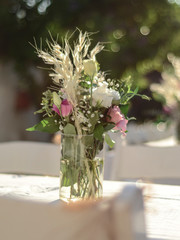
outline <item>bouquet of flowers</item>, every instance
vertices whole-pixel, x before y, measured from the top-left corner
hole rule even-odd
[[[168,59],[172,65],[173,69],[173,73],[172,71],[166,71],[162,72],[162,76],[163,80],[160,84],[155,83],[151,85],[151,89],[154,93],[158,94],[161,98],[161,100],[165,107],[166,108],[170,110],[177,109],[180,104],[180,58],[173,56],[175,55],[169,54],[168,55]]]
[[[172,54],[168,54],[168,59],[170,63],[171,63],[173,68],[162,72],[162,77],[163,81],[161,83],[157,84],[158,83],[151,84],[151,88],[152,92],[154,92],[156,98],[163,104],[163,108],[164,112],[166,115],[167,122],[174,120],[177,122],[177,138],[179,142],[180,140],[180,58],[175,56]]]
[[[37,54],[47,64],[52,65],[50,76],[52,79],[52,84],[47,91],[44,92],[42,98],[42,108],[36,113],[44,113],[44,117],[42,121],[27,130],[32,131],[38,130],[53,133],[60,131],[62,135],[62,154],[60,167],[61,187],[61,191],[60,195],[62,198],[63,189],[68,199],[77,198],[82,198],[100,196],[102,191],[102,184],[100,180],[103,163],[102,158],[97,157],[103,148],[104,139],[110,147],[113,147],[114,143],[108,134],[108,130],[117,131],[126,136],[126,127],[129,120],[127,117],[128,103],[133,96],[138,95],[138,87],[132,92],[130,81],[124,80],[110,79],[107,73],[100,70],[100,66],[96,59],[96,55],[104,49],[104,45],[99,42],[90,51],[91,39],[91,34],[87,32],[83,33],[80,30],[77,40],[71,44],[71,39],[66,36],[61,46],[55,40],[47,41],[48,50],[39,49],[35,46]]]

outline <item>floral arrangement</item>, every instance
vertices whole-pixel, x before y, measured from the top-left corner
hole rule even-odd
[[[115,144],[108,134],[108,131],[117,131],[126,136],[128,119],[127,117],[128,103],[133,96],[138,95],[138,87],[132,92],[130,80],[125,80],[109,79],[107,72],[100,71],[100,66],[96,59],[96,55],[104,49],[104,45],[99,42],[90,51],[91,39],[91,33],[79,31],[79,36],[75,42],[71,45],[71,37],[66,36],[61,46],[53,39],[50,43],[47,39],[48,50],[37,49],[36,43],[35,47],[37,54],[47,64],[52,65],[50,76],[52,79],[52,84],[47,91],[43,92],[42,103],[42,108],[35,113],[44,113],[44,117],[42,121],[31,128],[27,129],[29,131],[43,131],[53,133],[60,131],[63,136],[62,149],[61,174],[61,187],[70,187],[69,199],[73,196],[88,197],[97,195],[102,187],[100,180],[100,173],[98,169],[102,162],[94,161],[98,153],[102,150],[104,139],[111,148]],[[69,150],[76,147],[76,150]]]
[[[101,140],[104,133],[105,133],[112,129],[119,131],[124,135],[126,135],[126,127],[129,120],[126,115],[129,101],[133,96],[138,95],[138,87],[132,92],[130,81],[124,80],[118,80],[107,78],[108,74],[100,70],[100,67],[96,59],[96,55],[104,49],[104,45],[99,42],[89,53],[88,51],[91,44],[90,33],[85,32],[84,35],[80,30],[78,40],[74,44],[74,49],[71,48],[69,40],[66,36],[64,40],[64,48],[54,41],[51,44],[47,39],[47,44],[50,50],[44,51],[36,46],[37,55],[44,60],[45,64],[53,65],[52,72],[49,74],[52,79],[52,86],[50,86],[48,90],[43,93],[42,102],[42,108],[35,113],[44,113],[44,119],[38,124],[26,130],[33,131],[37,130],[52,133],[59,131],[66,133],[83,135],[84,134],[91,134],[93,133],[96,138]]]
[[[163,81],[161,83],[157,84],[151,84],[151,90],[158,96],[154,96],[157,98],[162,102],[165,112],[169,113],[173,118],[176,111],[176,110],[180,108],[180,58],[177,57],[172,54],[168,54],[168,59],[171,64],[172,64],[173,70],[174,71],[171,70],[162,72],[162,77]]]
[[[167,126],[168,126],[173,122],[175,121],[176,133],[176,137],[178,142],[180,142],[180,58],[175,56],[172,54],[168,54],[168,59],[172,66],[172,67],[173,68],[167,69],[163,72],[162,73],[162,77],[163,81],[161,83],[157,84],[151,84],[151,89],[154,94],[154,97],[158,100],[163,104],[163,109],[164,115],[162,119],[166,122]]]

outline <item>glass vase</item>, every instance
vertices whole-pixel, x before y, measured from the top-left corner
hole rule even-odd
[[[95,139],[93,135],[77,135],[61,134],[61,148],[60,171],[60,199],[67,202],[86,199],[94,199],[102,197],[103,189],[103,181],[104,159],[104,142]]]

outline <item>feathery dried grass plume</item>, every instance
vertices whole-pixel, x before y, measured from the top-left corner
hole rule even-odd
[[[84,69],[83,60],[86,58],[95,60],[96,55],[103,50],[104,46],[99,42],[91,51],[89,55],[88,53],[91,42],[90,37],[91,33],[86,32],[83,34],[79,29],[79,35],[78,39],[74,44],[74,49],[71,48],[70,41],[71,39],[66,36],[63,43],[64,44],[64,48],[59,45],[53,38],[51,43],[49,40],[46,40],[48,47],[46,51],[41,50],[43,49],[38,49],[36,44],[36,50],[38,57],[42,58],[45,63],[51,65],[55,66],[50,69],[54,72],[49,74],[52,77],[53,81],[61,85],[64,89],[68,97],[68,99],[75,107],[77,103],[75,91],[76,92],[80,81],[81,75]]]
[[[155,83],[151,85],[151,90],[162,96],[165,99],[166,103],[167,106],[173,109],[174,108],[180,103],[180,58],[177,57],[172,54],[168,54],[168,59],[171,64],[172,64],[174,72],[172,73],[171,73],[167,71],[162,72],[162,74],[163,82],[160,84]]]
[[[92,59],[95,61],[97,54],[103,50],[104,46],[99,41],[97,44],[90,52],[89,48],[91,44],[90,36],[93,34],[87,32],[83,33],[79,29],[79,35],[77,40],[74,44],[74,48],[72,48],[70,43],[71,37],[66,36],[63,41],[62,45],[65,47],[60,46],[51,36],[52,42],[46,40],[48,48],[46,51],[37,48],[37,45],[35,44],[36,51],[38,56],[43,59],[44,63],[54,66],[50,69],[53,71],[49,74],[53,81],[57,89],[62,90],[66,96],[68,100],[72,105],[74,110],[73,112],[78,133],[81,134],[80,122],[82,121],[82,114],[83,113],[79,114],[76,108],[79,104],[78,105],[78,100],[77,91],[78,93],[80,88],[79,84],[81,80],[84,69],[83,61],[86,59]]]

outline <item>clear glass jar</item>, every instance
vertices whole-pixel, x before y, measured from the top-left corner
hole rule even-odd
[[[61,148],[60,171],[60,199],[67,202],[90,198],[93,199],[97,198],[102,197],[103,190],[104,156],[104,142],[95,139],[93,135],[77,135],[61,134]]]

